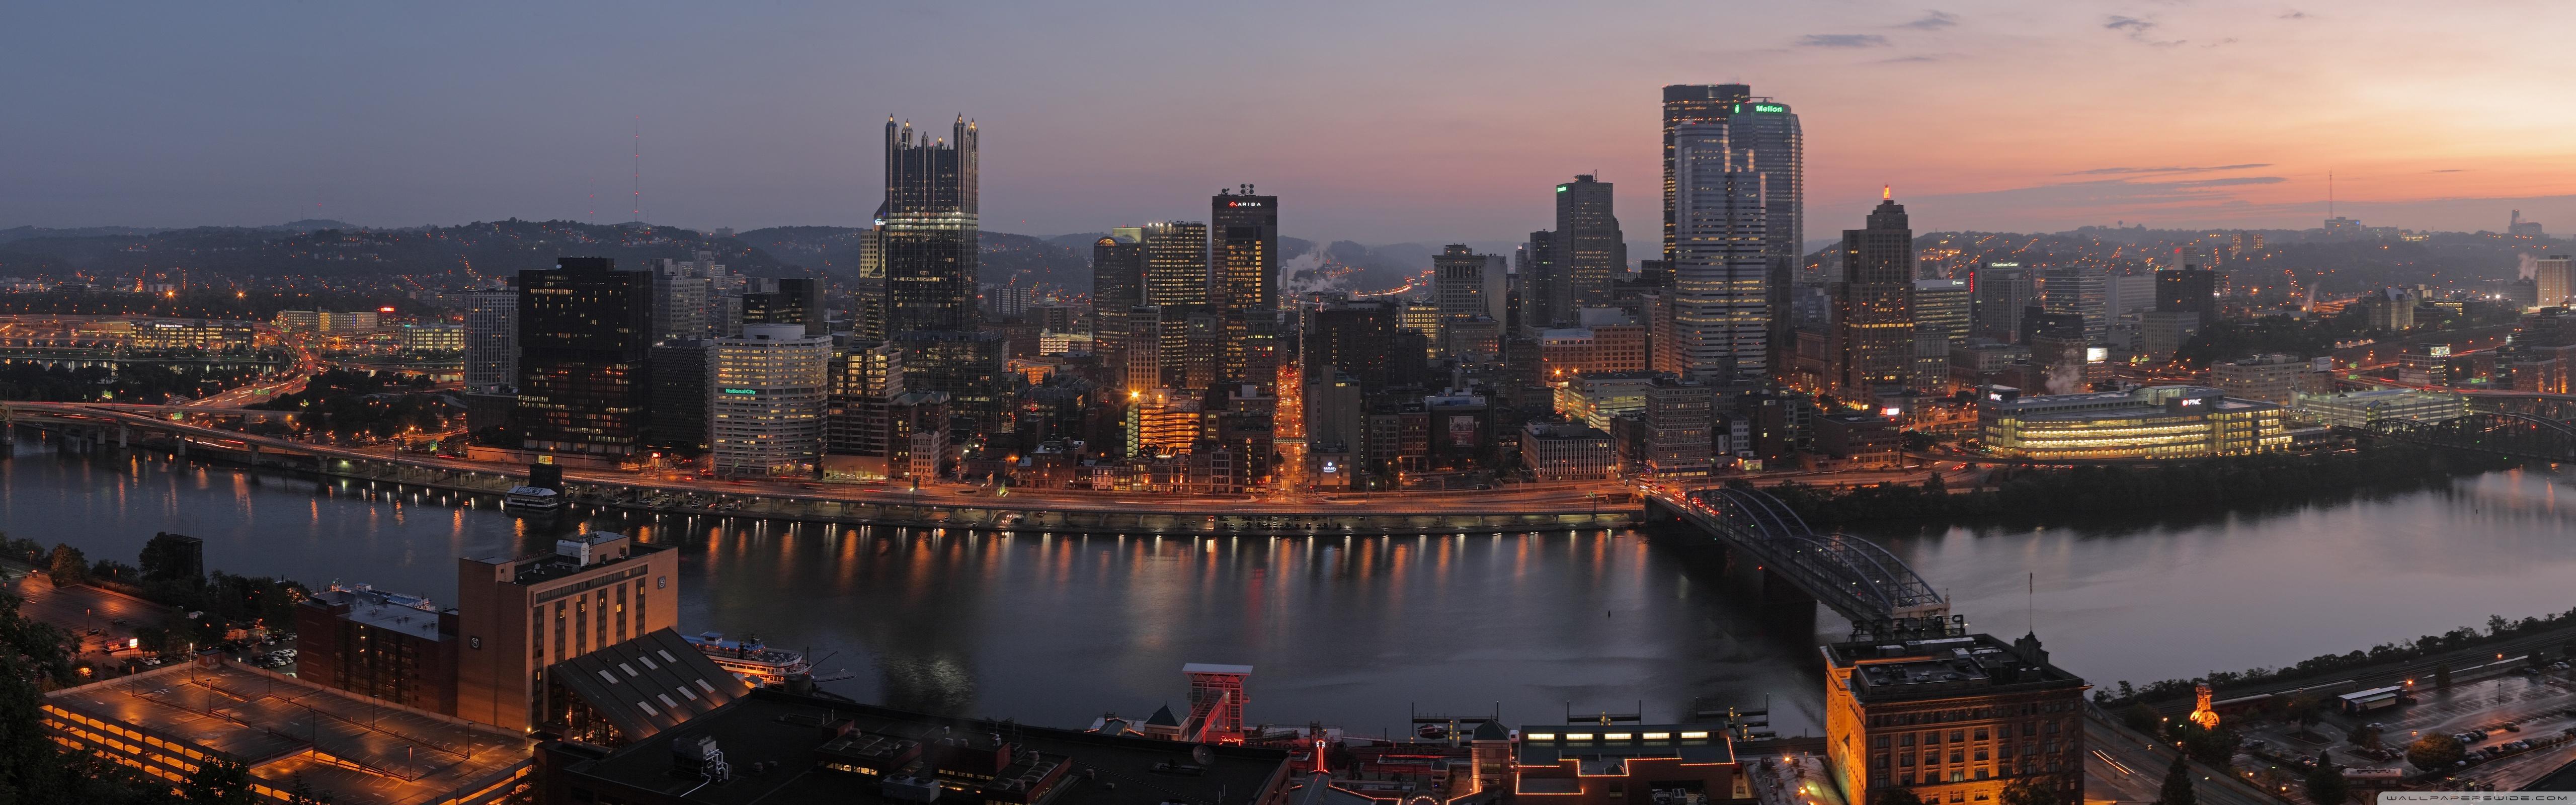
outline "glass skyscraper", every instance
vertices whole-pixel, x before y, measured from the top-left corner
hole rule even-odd
[[[1763,175],[1766,213],[1766,253],[1770,260],[1767,305],[1773,316],[1769,343],[1775,351],[1770,363],[1785,366],[1785,351],[1790,344],[1790,298],[1792,274],[1803,257],[1803,136],[1796,113],[1786,104],[1752,93],[1748,84],[1670,85],[1663,88],[1665,260],[1677,259],[1677,214],[1676,132],[1681,126],[1714,124],[1725,125],[1733,149],[1749,154],[1750,169]]]
[[[1672,339],[1675,368],[1688,378],[1716,384],[1762,381],[1770,371],[1770,323],[1768,239],[1764,176],[1755,170],[1751,154],[1731,147],[1727,127],[1721,123],[1692,123],[1675,128],[1672,138],[1676,185],[1672,315],[1656,339]]]
[[[912,331],[972,331],[977,323],[976,289],[979,248],[977,128],[961,116],[954,122],[951,139],[928,141],[916,135],[908,122],[899,125],[890,117],[886,125],[884,201],[876,216],[880,222],[877,242],[885,286],[881,299],[884,330],[889,336]]]

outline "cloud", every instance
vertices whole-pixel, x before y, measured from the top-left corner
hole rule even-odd
[[[1947,56],[1931,55],[1911,55],[1880,60],[1875,63],[1886,64],[1911,63],[1922,63],[1937,62],[1945,60]]]
[[[1897,27],[1921,30],[1937,30],[1957,25],[1957,19],[1954,15],[1937,10],[1928,10],[1927,15],[1919,19],[1902,24]]]
[[[2246,163],[2229,165],[2188,167],[2111,167],[2069,172],[2060,175],[2078,176],[2083,175],[2156,174],[2199,173],[2250,169],[2270,167],[2272,163]]]
[[[1889,43],[1885,37],[1872,34],[1810,34],[1802,37],[1796,44],[1802,47],[1846,48],[1886,47]]]
[[[2286,178],[2273,176],[2253,176],[2171,182],[2149,183],[2162,186],[2183,188],[2200,187],[2215,187],[2274,184],[2285,182]]]
[[[2156,47],[2172,47],[2184,44],[2187,40],[2158,40],[2149,35],[2159,27],[2159,23],[2147,19],[2118,15],[2108,15],[2102,27],[2109,30],[2122,32],[2133,41]]]
[[[2446,173],[2465,172],[2466,169],[2435,169],[2435,170],[2428,171],[2432,173]]]
[[[2278,19],[2291,20],[2306,19],[2309,15],[2302,11],[2296,10],[2291,10],[2280,15]]]

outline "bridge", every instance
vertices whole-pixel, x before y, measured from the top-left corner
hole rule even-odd
[[[2576,425],[2561,419],[2525,413],[2481,412],[2432,422],[2402,418],[2371,420],[2366,427],[2375,436],[2405,443],[2479,452],[2550,462],[2576,462]]]
[[[1947,617],[1950,603],[1906,563],[1876,543],[1839,533],[1818,534],[1774,495],[1754,488],[1725,487],[1650,495],[1647,512],[1650,520],[1678,519],[1756,562],[1766,573],[1786,581],[1856,623]]]

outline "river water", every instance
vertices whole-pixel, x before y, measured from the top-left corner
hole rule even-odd
[[[871,703],[1080,727],[1107,711],[1138,718],[1185,700],[1184,662],[1253,664],[1247,717],[1270,723],[1324,722],[1362,733],[1404,730],[1409,710],[1478,715],[1499,708],[1508,721],[1549,724],[1564,715],[1643,709],[1648,720],[1685,719],[1694,707],[1771,706],[1782,734],[1816,731],[1821,692],[1815,641],[1848,628],[1833,617],[1763,604],[1751,573],[1688,541],[1604,532],[1432,537],[1180,538],[946,533],[652,517],[533,524],[494,510],[491,502],[115,453],[65,454],[30,436],[0,466],[0,531],[129,561],[156,530],[204,538],[209,568],[323,584],[335,580],[453,600],[455,558],[544,549],[559,532],[602,528],[680,547],[683,628],[757,634],[775,646],[809,650],[820,670],[851,674],[825,686]],[[1982,630],[2013,637],[2035,627],[2060,664],[2102,685],[2272,665],[2468,625],[2576,608],[2576,502],[2565,478],[2510,471],[2350,501],[2191,521],[1868,533],[1911,563]]]

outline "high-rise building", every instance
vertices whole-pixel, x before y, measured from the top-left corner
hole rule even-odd
[[[828,388],[829,336],[808,336],[802,323],[747,324],[741,337],[715,340],[711,359],[713,392],[709,409],[712,466],[718,474],[733,477],[789,476],[804,473],[822,453]]]
[[[1210,300],[1221,316],[1219,380],[1228,383],[1273,383],[1276,374],[1279,271],[1278,198],[1255,194],[1253,185],[1245,184],[1236,192],[1222,190],[1211,199],[1209,252],[1212,270]]]
[[[700,455],[710,447],[709,408],[712,375],[711,358],[712,341],[707,339],[673,339],[652,346],[647,357],[652,381],[643,442],[648,448],[692,456]]]
[[[1208,250],[1208,224],[1196,222],[1167,221],[1150,223],[1142,227],[1142,305],[1200,307],[1210,304],[1210,268]]]
[[[520,271],[517,312],[520,353],[517,407],[524,448],[543,452],[619,457],[634,454],[639,442],[647,397],[646,361],[650,340],[651,281],[648,272],[616,270],[610,258],[560,257],[555,268]]]
[[[2196,314],[2198,325],[2212,323],[2218,319],[2218,305],[2217,296],[2219,275],[2215,271],[2183,267],[2155,271],[2155,310],[2159,312]]]
[[[1449,244],[1440,255],[1434,256],[1434,300],[1443,318],[1470,318],[1485,316],[1499,322],[1507,318],[1504,306],[1507,277],[1504,258],[1498,255],[1479,255],[1463,244]]]
[[[902,349],[896,344],[862,342],[837,350],[830,366],[829,391],[826,413],[825,449],[827,454],[882,459],[890,455],[890,426],[888,407],[894,398],[904,393],[901,365]],[[859,463],[859,474],[886,475],[883,464]]]
[[[470,290],[466,295],[467,309],[465,321],[466,335],[464,381],[470,393],[491,393],[517,384],[518,347],[518,293],[508,288]]]
[[[1915,340],[1911,385],[1917,389],[1938,390],[1948,387],[1951,351],[1967,342],[1972,321],[1973,300],[1969,279],[1920,279],[1915,282],[1912,304]]]
[[[1141,303],[1144,265],[1142,249],[1143,229],[1136,227],[1119,227],[1094,242],[1092,256],[1095,352],[1100,355],[1112,377],[1123,374],[1130,335],[1128,316]]]
[[[1725,126],[1734,150],[1750,153],[1749,164],[1763,177],[1770,276],[1766,284],[1768,310],[1773,318],[1767,343],[1776,352],[1768,359],[1771,367],[1786,368],[1791,339],[1793,274],[1803,254],[1803,136],[1798,117],[1788,105],[1766,96],[1755,96],[1746,84],[1670,85],[1663,88],[1665,260],[1675,260],[1678,247],[1677,212],[1676,132],[1691,123]]]
[[[1770,322],[1764,177],[1754,170],[1750,155],[1731,146],[1725,126],[1718,124],[1688,124],[1674,130],[1677,238],[1671,264],[1674,281],[1672,309],[1667,330],[1650,334],[1651,341],[1671,344],[1680,375],[1714,385],[1764,380],[1770,373]]]
[[[712,281],[698,269],[699,261],[660,259],[649,264],[653,277],[653,339],[657,342],[675,339],[706,338],[710,330],[707,318]]]
[[[1625,242],[1613,210],[1613,183],[1599,182],[1589,173],[1556,186],[1556,256],[1565,269],[1551,278],[1560,285],[1551,288],[1551,311],[1562,320],[1571,309],[1610,305],[1613,279],[1626,271]]]
[[[1329,381],[1338,375],[1347,375],[1368,391],[1382,390],[1388,383],[1390,345],[1398,328],[1398,315],[1386,301],[1360,301],[1331,305],[1313,313],[1311,329],[1306,333],[1304,355],[1306,377],[1311,381]]]
[[[458,559],[458,630],[466,644],[456,663],[456,717],[513,730],[527,730],[548,709],[549,684],[544,675],[551,666],[657,630],[677,627],[677,552],[667,545],[642,544],[612,532],[592,532],[576,538],[558,539],[552,553],[521,557],[496,556]]]
[[[1865,229],[1844,230],[1842,250],[1842,276],[1835,286],[1834,327],[1831,388],[1846,399],[1867,399],[1883,388],[1907,386],[1912,375],[1913,335],[1912,284],[1915,273],[1913,237],[1904,207],[1894,202],[1890,192],[1867,218]]]
[[[902,368],[906,392],[936,392],[946,395],[945,410],[952,424],[947,444],[953,448],[982,444],[988,435],[1007,432],[1004,399],[1004,338],[994,332],[934,332],[914,331],[896,339],[904,349]]]
[[[2017,262],[1989,262],[1975,269],[1970,275],[1971,293],[1973,300],[1970,335],[2010,343],[2021,342],[2022,316],[2025,309],[2038,303],[2037,286],[2034,273]]]
[[[972,331],[980,316],[975,302],[979,256],[978,158],[976,125],[960,116],[953,124],[951,139],[931,140],[915,135],[908,121],[899,127],[891,116],[886,124],[884,201],[877,214],[886,290],[881,307],[888,336],[915,331]]]
[[[2041,307],[2048,312],[2076,314],[2084,318],[2083,332],[2087,342],[2096,345],[2108,344],[2112,316],[2110,309],[2110,277],[2100,270],[2076,267],[2050,269],[2043,277],[2040,291]]]
[[[1530,233],[1528,241],[1522,245],[1513,287],[1524,304],[1521,314],[1521,328],[1530,332],[1554,326],[1558,312],[1554,307],[1554,289],[1561,283],[1558,277],[1564,268],[1556,255],[1555,232],[1543,230]]]
[[[2541,257],[2536,262],[2534,275],[2538,292],[2536,308],[2567,306],[2571,295],[2576,295],[2576,261],[2571,261],[2570,255],[2554,254]]]
[[[858,233],[860,255],[857,268],[847,288],[854,301],[851,313],[850,332],[863,341],[882,341],[888,338],[886,317],[889,311],[885,307],[888,290],[884,270],[883,222],[879,220]]]
[[[779,278],[758,280],[762,290],[744,294],[742,324],[797,324],[804,327],[807,336],[828,336],[830,328],[822,301],[820,281],[812,278]]]
[[[1715,396],[1712,387],[1698,381],[1669,377],[1656,377],[1646,392],[1644,415],[1645,434],[1643,472],[1665,478],[1706,476],[1712,468],[1711,461],[1714,454]]]

